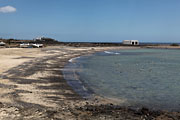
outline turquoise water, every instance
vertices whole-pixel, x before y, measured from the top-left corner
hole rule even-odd
[[[180,111],[180,50],[156,49],[138,49],[134,50],[128,50],[110,51],[100,52],[90,56],[87,56],[76,59],[76,64],[77,62],[79,68],[76,72],[81,80],[85,84],[95,93],[99,95],[111,98],[115,98],[121,100],[125,100],[125,105],[136,107],[146,106],[152,109],[159,109],[175,111]]]

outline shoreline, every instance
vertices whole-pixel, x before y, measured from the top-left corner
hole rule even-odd
[[[15,119],[13,120],[24,119],[26,120],[33,119],[47,120],[52,119],[116,119],[127,119],[131,120],[136,119],[161,118],[165,119],[171,117],[179,119],[180,113],[176,112],[151,111],[146,108],[141,108],[137,110],[133,110],[127,107],[121,107],[115,104],[110,101],[98,97],[93,100],[83,99],[77,94],[73,90],[65,81],[62,74],[62,70],[67,63],[69,59],[83,55],[91,54],[94,52],[120,48],[125,48],[123,47],[89,47],[91,48],[83,47],[76,48],[74,47],[59,46],[57,47],[52,47],[40,49],[17,49],[18,55],[8,58],[9,61],[22,60],[22,62],[16,66],[15,65],[8,69],[1,72],[0,76],[1,84],[0,115],[0,119]],[[16,52],[15,49],[6,49],[12,52]],[[5,61],[9,55],[8,54],[4,56]],[[19,51],[18,50],[26,50],[22,52],[24,53],[18,53]],[[38,51],[38,54],[34,54],[36,50]],[[33,50],[31,55],[28,54]]]
[[[123,103],[118,99],[118,100],[111,98],[113,99],[103,96],[97,95],[97,94],[93,92],[91,95],[93,95],[89,98],[85,98],[84,100],[88,100],[86,102],[85,109],[81,107],[78,107],[78,111],[79,110],[87,112],[92,112],[92,114],[93,115],[88,117],[92,117],[94,116],[93,114],[101,114],[101,112],[104,112],[108,115],[102,114],[106,117],[110,115],[110,119],[121,118],[119,115],[122,113],[118,113],[118,115],[116,116],[111,115],[113,111],[114,112],[119,112],[119,110],[124,113],[125,112],[126,116],[125,114],[127,120],[140,119],[155,119],[153,118],[160,120],[173,119],[180,118],[180,112],[159,110],[152,110],[146,107],[141,106],[141,107],[136,106],[136,108],[125,105],[124,107]],[[97,52],[109,51],[113,50],[117,50],[118,47],[114,49],[106,49],[95,51],[94,51],[91,53],[86,54],[82,54],[78,56],[71,58],[70,61],[68,59],[68,62],[73,62],[72,60],[80,58],[82,56],[88,56]],[[180,47],[170,47],[167,46],[163,47],[145,47],[147,49],[180,49]],[[143,47],[130,47],[128,46],[127,48],[125,47],[122,49],[140,49],[145,48]],[[97,118],[99,119],[99,115],[98,117],[95,115],[96,117],[94,118],[98,119]],[[82,80],[79,81],[83,82]],[[86,85],[85,87],[87,87]],[[89,89],[88,87],[87,89]],[[89,118],[91,119],[93,118]],[[117,117],[118,116],[120,117]]]
[[[154,108],[146,107],[148,106],[139,104],[131,106],[130,105],[129,103],[125,103],[125,100],[121,99],[113,98],[113,97],[111,98],[100,95],[94,92],[94,90],[87,84],[79,77],[78,73],[76,73],[76,68],[77,70],[79,66],[75,66],[75,68],[74,69],[74,65],[69,65],[67,66],[71,68],[66,68],[67,64],[65,67],[65,69],[70,69],[70,74],[73,74],[72,78],[73,77],[77,79],[69,80],[70,82],[73,81],[73,83],[74,84],[70,85],[77,93],[78,94],[83,98],[91,100],[99,99],[99,101],[103,101],[109,103],[113,103],[114,105],[118,105],[120,107],[127,107],[127,108],[135,110],[140,109],[144,107],[150,110],[151,111],[159,111],[176,112],[180,112],[180,109],[174,110],[161,109],[160,107],[156,109]],[[108,52],[108,54],[111,54],[111,49],[108,50],[106,51],[107,50],[97,51],[87,55],[83,55],[73,58],[70,59],[70,61],[68,61],[68,64],[77,64],[78,60],[76,62],[76,59],[78,59],[82,57],[88,57],[92,55],[97,53],[98,52]],[[175,50],[178,48],[137,48],[140,49],[166,49]],[[76,84],[78,87],[82,87],[86,89],[83,91],[76,87]],[[68,78],[64,78],[68,83]],[[112,50],[116,50],[118,49],[114,49]],[[86,92],[85,94],[84,96],[84,92]],[[112,53],[115,54],[117,53]],[[80,81],[80,85],[79,83]],[[127,49],[128,51],[128,48]]]
[[[80,79],[80,78],[77,72],[75,71],[78,70],[79,66],[77,66],[77,62],[76,59],[79,59],[83,57],[87,57],[92,56],[92,55],[97,53],[98,52],[103,52],[108,51],[117,50],[119,49],[103,49],[105,50],[95,51],[93,52],[88,54],[84,54],[71,58],[67,61],[67,63],[62,70],[63,75],[65,80],[66,80],[68,85],[70,85],[73,89],[75,91],[84,99],[91,100],[91,101],[99,99],[99,101],[104,101],[101,103],[114,103],[116,105],[123,104],[124,101],[119,99],[113,98],[109,98],[98,94],[94,92],[94,90],[87,85],[84,81],[85,80]],[[133,48],[122,48],[125,49],[135,49]],[[137,49],[141,49],[139,48],[134,48]]]

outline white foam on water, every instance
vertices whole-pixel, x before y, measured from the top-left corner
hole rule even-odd
[[[116,52],[104,51],[106,54],[116,54],[117,55],[121,53]]]
[[[77,59],[81,57],[76,57],[71,59],[70,58],[69,62],[72,62]]]

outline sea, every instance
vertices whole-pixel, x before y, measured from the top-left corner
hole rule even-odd
[[[129,106],[135,108],[146,107],[155,110],[180,111],[180,50],[176,49],[145,49],[140,49],[118,50],[98,52],[93,54],[71,59],[64,69],[64,77],[72,88],[83,97],[89,97],[94,94],[108,98],[116,99],[122,101],[124,101],[121,106]]]

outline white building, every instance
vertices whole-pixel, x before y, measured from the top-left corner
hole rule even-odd
[[[22,43],[21,45],[20,43],[20,48],[42,48],[43,46],[43,44],[34,44],[26,43]]]
[[[123,44],[126,45],[139,45],[139,41],[137,40],[123,40]]]
[[[36,41],[37,40],[42,41],[44,37],[42,36],[43,37],[38,37],[32,40]]]

